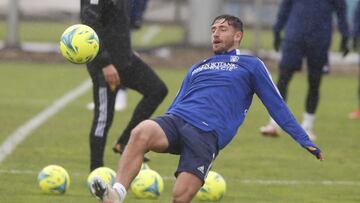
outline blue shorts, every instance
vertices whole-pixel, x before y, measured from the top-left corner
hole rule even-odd
[[[204,181],[207,174],[211,167],[214,160],[218,153],[217,137],[214,131],[206,132],[201,130],[184,121],[184,120],[179,117],[170,114],[166,114],[166,115],[155,118],[154,121],[158,123],[161,127],[165,133],[168,139],[169,145],[168,149],[164,152],[180,155],[179,165],[175,173],[176,178],[180,172],[188,172],[195,175]]]

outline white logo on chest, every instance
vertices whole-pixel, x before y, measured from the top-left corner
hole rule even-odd
[[[238,62],[239,58],[239,56],[230,56],[230,62]]]

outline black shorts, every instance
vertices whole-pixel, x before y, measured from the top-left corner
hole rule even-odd
[[[168,149],[164,152],[180,155],[179,165],[175,173],[175,176],[182,172],[188,172],[193,174],[200,178],[203,182],[208,172],[211,168],[213,162],[218,153],[217,137],[214,131],[206,132],[201,130],[184,121],[183,119],[174,115],[167,114],[163,116],[155,118],[154,121],[158,123],[164,131],[168,139],[169,145]]]

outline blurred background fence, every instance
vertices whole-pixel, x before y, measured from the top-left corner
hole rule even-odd
[[[183,36],[180,43],[195,46],[204,46],[208,45],[209,39],[209,25],[213,17],[221,13],[228,13],[238,16],[245,22],[247,30],[251,30],[253,39],[248,47],[256,52],[262,48],[269,48],[269,45],[263,45],[260,39],[271,31],[271,27],[275,20],[278,7],[280,0],[149,0],[148,8],[145,14],[145,22],[151,24],[157,24],[164,25],[168,24],[175,25],[183,29]],[[2,41],[2,46],[13,47],[20,47],[21,43],[30,39],[24,39],[21,34],[21,30],[22,22],[31,22],[62,23],[69,24],[79,22],[79,18],[80,0],[0,0],[0,41]],[[349,19],[350,20],[357,0],[347,0],[348,5]],[[265,37],[265,41],[271,39],[271,33],[269,38]]]

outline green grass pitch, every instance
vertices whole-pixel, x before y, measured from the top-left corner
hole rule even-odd
[[[277,203],[281,202],[304,203],[348,203],[360,201],[360,147],[360,121],[347,120],[347,113],[356,108],[356,76],[348,75],[331,75],[325,77],[321,88],[321,98],[315,128],[318,138],[316,142],[325,152],[325,161],[321,163],[299,146],[286,133],[277,139],[263,138],[258,131],[259,127],[267,122],[268,115],[258,98],[254,97],[254,102],[243,125],[230,145],[220,153],[212,169],[222,174],[227,182],[227,191],[224,198],[221,202],[226,203]],[[0,203],[49,203],[74,203],[97,202],[87,190],[86,181],[89,170],[89,160],[88,137],[93,112],[86,109],[86,104],[91,101],[91,92],[89,92],[75,100],[39,127],[10,154],[0,165]],[[66,63],[61,64],[7,63],[1,62],[0,67],[0,143],[15,130],[62,96],[86,80],[88,76],[84,66],[77,66]],[[58,196],[43,195],[37,185],[37,174],[45,165],[56,164],[63,166],[70,173],[71,185],[66,194]],[[126,202],[143,203],[143,202],[164,203],[169,202],[174,179],[172,175],[179,159],[174,155],[150,153],[151,160],[150,167],[164,176],[165,190],[158,200],[136,200],[130,192]],[[111,147],[116,138],[125,126],[140,96],[135,91],[129,91],[128,108],[123,112],[116,113],[114,122],[109,134],[105,156],[106,166],[115,169],[119,156],[112,153]],[[157,67],[156,70],[169,88],[169,94],[154,116],[164,113],[175,95],[185,72],[185,66],[178,69],[168,69]],[[297,74],[290,87],[289,105],[298,119],[302,117],[306,87],[304,74]]]

